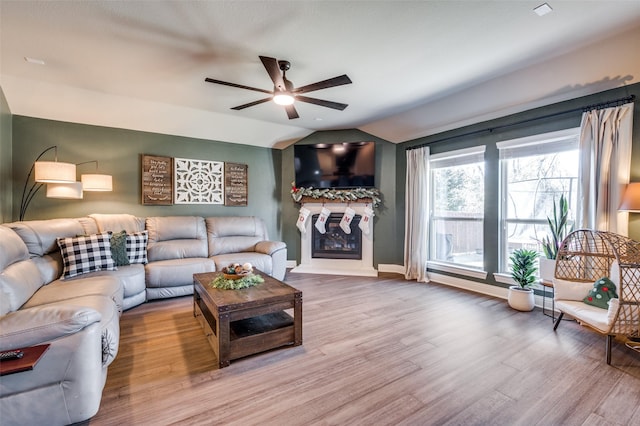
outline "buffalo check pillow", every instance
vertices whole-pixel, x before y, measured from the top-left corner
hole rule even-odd
[[[126,241],[126,249],[130,264],[140,263],[144,264],[148,263],[147,257],[147,253],[148,231],[136,232],[138,233],[127,234]]]
[[[64,278],[70,278],[85,273],[102,270],[116,270],[115,262],[112,257],[110,241],[112,232],[99,233],[86,236],[60,238],[56,239],[62,255],[64,270],[63,274]]]

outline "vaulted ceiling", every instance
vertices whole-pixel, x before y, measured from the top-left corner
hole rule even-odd
[[[540,17],[532,10],[544,1],[528,1],[189,1],[0,1],[0,84],[13,114],[269,147],[283,147],[317,130],[357,128],[392,142],[401,142],[488,119],[640,81],[640,1],[584,1],[548,0],[553,12]],[[297,87],[347,73],[353,84],[312,92],[309,96],[349,104],[344,112],[296,101],[299,118],[290,121],[281,106],[268,102],[238,111],[230,108],[264,98],[262,93],[204,82],[208,77],[272,91],[273,84],[259,59],[260,55],[291,61],[287,76]]]

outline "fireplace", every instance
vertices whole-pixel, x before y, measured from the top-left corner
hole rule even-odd
[[[362,246],[361,239],[362,233],[358,226],[361,216],[355,215],[350,224],[350,234],[345,233],[340,226],[340,224],[343,214],[332,213],[325,223],[326,232],[323,235],[314,225],[313,228],[311,258],[336,259],[362,259]],[[316,224],[319,214],[312,215],[312,223]]]
[[[345,203],[331,202],[333,203],[312,202],[303,204],[311,212],[305,224],[305,232],[299,232],[300,238],[300,263],[290,271],[296,273],[306,273],[363,276],[377,277],[377,271],[373,266],[373,241],[374,231],[373,220],[369,225],[369,233],[365,234],[360,229],[358,225],[361,218],[365,213],[364,208],[371,204],[357,202]],[[320,234],[315,227],[315,222],[323,207],[328,208],[331,212],[330,223],[325,224],[326,234]],[[351,234],[344,233],[339,226],[340,221],[347,207],[355,210],[355,215],[351,222]],[[332,240],[327,237],[332,237],[336,230],[340,232]],[[357,256],[355,246],[359,246]],[[318,239],[317,235],[323,237]]]

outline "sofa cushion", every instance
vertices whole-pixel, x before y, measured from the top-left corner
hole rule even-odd
[[[7,224],[7,226],[16,232],[24,242],[28,248],[31,257],[39,257],[53,252],[58,251],[57,239],[61,237],[74,237],[78,235],[82,235],[86,233],[79,220],[73,219],[50,219],[46,220],[41,220],[17,222]]]
[[[151,262],[165,260],[188,258],[195,258],[199,257],[204,258],[208,257],[207,245],[207,234],[203,217],[181,216],[173,217],[150,217],[146,219],[146,226],[149,234],[149,238],[147,250],[148,260]]]
[[[72,278],[63,280],[66,281],[79,281],[85,278],[100,277],[115,277],[120,281],[123,287],[124,297],[126,298],[143,292],[145,288],[145,272],[144,265],[138,264],[132,264],[124,266],[118,267],[118,269],[113,271],[98,271],[85,274]]]
[[[260,218],[254,217],[210,217],[206,219],[209,257],[227,253],[246,252],[255,251],[256,244],[269,238],[264,223]]]
[[[240,252],[236,253],[229,253],[210,257],[216,263],[216,270],[221,270],[222,268],[234,263],[243,264],[247,262],[251,263],[253,267],[269,275],[272,275],[272,257],[268,255],[256,252]]]
[[[58,244],[60,248],[62,256],[64,268],[64,277],[68,278],[76,276],[80,274],[101,270],[115,270],[116,266],[112,257],[110,244],[111,232],[86,236],[58,238]]]
[[[38,269],[34,262],[29,259],[14,263],[10,265],[0,272],[0,296],[2,300],[0,304],[0,316],[17,310],[35,294],[37,290],[41,288],[43,283]]]
[[[210,258],[188,258],[186,259],[175,259],[152,262],[145,265],[146,277],[146,285],[148,288],[159,287],[168,287],[189,285],[193,285],[193,274],[197,273],[212,272],[216,271],[215,263]]]
[[[111,299],[120,311],[122,311],[123,297],[123,287],[120,281],[114,276],[94,276],[90,277],[83,275],[73,279],[57,280],[41,288],[21,308],[26,309],[37,306],[60,302],[77,297],[93,295],[98,295],[105,296]]]
[[[128,233],[134,233],[142,231],[145,229],[145,219],[128,214],[90,214],[89,217],[96,221],[98,232],[105,232],[110,231],[115,232],[120,230],[124,230]]]
[[[126,251],[128,258],[129,264],[144,264],[148,263],[147,249],[148,243],[148,233],[145,229],[145,231],[138,232],[126,235]]]
[[[6,226],[0,225],[0,272],[10,265],[17,262],[29,259],[29,252],[26,245],[18,235]]]

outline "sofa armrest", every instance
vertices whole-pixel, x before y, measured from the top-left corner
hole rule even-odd
[[[256,252],[266,254],[272,256],[276,252],[286,248],[286,243],[279,241],[261,241],[256,244],[255,249]]]
[[[6,350],[37,345],[79,332],[91,324],[100,322],[101,314],[96,310],[82,306],[64,305],[49,306],[44,305],[9,313],[0,319],[0,350]]]

